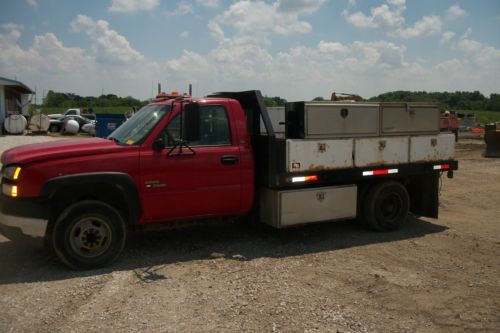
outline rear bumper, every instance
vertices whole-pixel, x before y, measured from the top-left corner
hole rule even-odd
[[[0,233],[11,240],[15,240],[29,238],[41,238],[45,236],[48,223],[48,211],[45,205],[36,199],[15,199],[0,195]]]

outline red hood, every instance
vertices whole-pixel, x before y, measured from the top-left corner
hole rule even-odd
[[[88,139],[77,139],[59,140],[50,142],[35,144],[29,144],[13,148],[5,151],[1,158],[2,165],[17,164],[24,164],[36,161],[71,157],[87,155],[106,154],[122,150],[127,147],[117,145],[114,141],[98,138],[90,138]]]

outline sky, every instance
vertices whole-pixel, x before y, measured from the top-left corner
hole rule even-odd
[[[193,94],[199,97],[217,91],[261,90],[265,95],[283,97],[289,101],[308,100],[318,96],[329,97],[332,92],[355,93],[367,98],[393,90],[434,91],[480,91],[486,95],[500,92],[500,0],[269,0],[265,1],[223,0],[0,0],[0,76],[19,80],[37,91],[37,102],[49,90],[73,93],[85,96],[98,96],[104,93],[146,99],[155,95],[159,81],[164,91],[187,91],[189,82],[193,84]]]

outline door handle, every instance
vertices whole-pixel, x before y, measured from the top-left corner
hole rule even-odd
[[[239,160],[237,156],[231,155],[225,155],[221,157],[221,163],[227,165],[229,165],[236,164],[238,161]]]

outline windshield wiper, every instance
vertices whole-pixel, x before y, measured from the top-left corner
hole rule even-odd
[[[121,141],[114,137],[109,137],[106,139],[108,139],[114,142],[119,145],[123,145]]]

